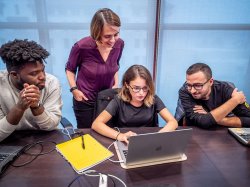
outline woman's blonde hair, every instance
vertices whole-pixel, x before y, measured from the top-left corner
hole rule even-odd
[[[154,85],[151,74],[150,73],[148,70],[148,69],[141,65],[134,65],[127,69],[123,76],[122,83],[122,87],[120,92],[119,95],[122,100],[126,102],[130,102],[132,99],[132,97],[128,88],[126,86],[131,84],[129,83],[139,77],[145,80],[148,87],[148,91],[146,96],[144,100],[144,104],[148,107],[152,106],[154,104],[154,100],[155,90]]]
[[[120,27],[121,25],[120,19],[118,15],[111,10],[107,8],[103,8],[103,9],[98,10],[94,15],[92,19],[90,28],[91,36],[94,40],[99,41],[100,41],[102,31],[105,23],[110,25]]]

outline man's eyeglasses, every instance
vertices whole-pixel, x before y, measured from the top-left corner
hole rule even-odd
[[[133,87],[129,85],[129,86],[132,90],[134,93],[138,93],[142,90],[144,92],[148,92],[149,90],[149,88],[147,87],[142,87],[142,88],[137,86]]]
[[[187,90],[191,91],[192,87],[196,90],[199,91],[197,90],[202,90],[204,85],[211,79],[209,79],[204,83],[196,83],[192,85],[192,84],[185,83],[185,86]]]

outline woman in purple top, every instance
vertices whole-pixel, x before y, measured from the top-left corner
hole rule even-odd
[[[91,36],[86,37],[75,43],[71,50],[68,61],[66,65],[66,73],[67,77],[73,97],[73,107],[77,123],[77,128],[90,128],[94,117],[94,109],[96,97],[98,92],[105,89],[118,87],[118,77],[119,61],[121,57],[124,46],[124,42],[119,38],[120,24],[121,26],[119,16],[109,9],[105,8],[97,11],[93,17],[91,23]]]

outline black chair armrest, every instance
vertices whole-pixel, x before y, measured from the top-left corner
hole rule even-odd
[[[67,118],[63,117],[62,117],[60,122],[64,128],[73,128],[73,125],[69,122]]]

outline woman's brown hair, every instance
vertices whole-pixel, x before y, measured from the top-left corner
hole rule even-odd
[[[145,80],[148,87],[148,92],[144,100],[144,104],[148,107],[149,107],[154,104],[154,100],[155,90],[153,80],[151,75],[147,68],[141,65],[133,65],[124,73],[122,81],[122,88],[119,94],[119,95],[123,101],[128,102],[132,101],[132,97],[128,88],[127,89],[127,85],[129,85],[131,81],[135,80],[138,76],[139,77]]]
[[[103,9],[98,10],[94,15],[91,22],[90,33],[91,31],[91,36],[94,40],[99,41],[100,41],[101,35],[103,28],[103,27],[105,23],[111,25],[111,26],[115,26],[120,27],[121,25],[120,19],[118,15],[111,10],[107,8],[103,8]]]

